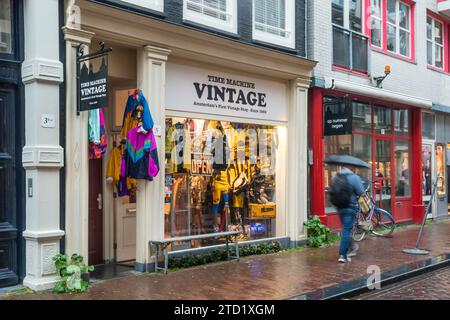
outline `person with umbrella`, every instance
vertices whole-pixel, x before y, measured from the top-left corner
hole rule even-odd
[[[335,164],[341,166],[340,172],[333,178],[330,189],[330,199],[332,204],[338,209],[338,213],[342,227],[342,235],[339,250],[339,257],[338,262],[343,263],[351,261],[350,257],[355,256],[359,247],[358,245],[353,243],[351,237],[351,233],[358,208],[358,199],[364,192],[363,184],[361,178],[354,173],[357,167],[370,168],[367,163],[357,158],[350,156],[330,156],[324,161],[329,164]]]

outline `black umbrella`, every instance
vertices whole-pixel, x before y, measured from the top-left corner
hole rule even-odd
[[[358,167],[369,168],[370,170],[370,165],[364,161],[358,158],[352,156],[346,155],[331,155],[333,156],[329,156],[325,159],[325,163],[329,164],[346,165],[350,165]]]

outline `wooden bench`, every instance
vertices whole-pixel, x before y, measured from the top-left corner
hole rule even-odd
[[[148,245],[156,245],[156,254],[155,271],[162,270],[167,274],[168,268],[168,246],[174,242],[179,242],[197,240],[202,239],[213,238],[226,237],[226,250],[228,259],[233,258],[239,260],[239,256],[238,235],[241,233],[238,231],[230,231],[228,232],[223,232],[204,234],[188,236],[170,238],[159,240],[150,240]],[[230,238],[234,236],[234,241],[236,256],[229,256],[229,246]],[[158,263],[161,252],[164,256],[164,267],[159,267]]]

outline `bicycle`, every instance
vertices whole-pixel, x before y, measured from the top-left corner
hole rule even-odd
[[[352,232],[352,239],[358,242],[362,241],[367,233],[369,232],[381,237],[386,237],[392,234],[396,226],[395,221],[391,214],[387,210],[377,207],[369,186],[361,196],[359,202],[361,201],[366,210],[363,210],[360,203],[358,206],[358,210],[356,215],[355,222]]]

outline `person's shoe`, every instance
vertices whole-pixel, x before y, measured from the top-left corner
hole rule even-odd
[[[350,261],[349,258],[344,257],[346,256],[341,255],[338,260],[339,263],[344,263],[348,261]]]
[[[347,257],[351,257],[356,256],[358,249],[359,251],[359,246],[358,244],[354,244],[351,250],[347,253]]]

